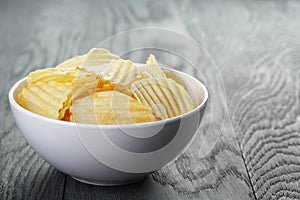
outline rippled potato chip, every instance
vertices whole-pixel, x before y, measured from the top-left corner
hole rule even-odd
[[[95,124],[121,124],[140,123],[147,122],[156,121],[157,119],[153,114],[151,110],[135,99],[119,92],[115,91],[105,91],[103,92],[97,92],[83,98],[75,100],[70,108],[71,116],[71,121],[80,123]]]
[[[36,83],[42,81],[42,82],[55,81],[63,83],[67,82],[71,82],[78,74],[78,70],[67,69],[49,68],[45,68],[47,69],[37,70],[35,71],[30,73],[26,79],[27,83]]]
[[[113,54],[109,51],[105,49],[99,48],[93,48],[88,52],[85,60],[82,66],[83,69],[94,72],[98,74],[101,74],[104,69],[106,65],[115,60],[119,60],[121,58],[118,56]]]
[[[128,88],[137,77],[138,73],[137,67],[134,63],[129,60],[125,60],[121,59],[112,62],[105,68],[102,75],[103,75],[103,79],[109,81],[113,84],[117,84],[123,86],[128,86]]]
[[[148,79],[144,79],[136,81],[132,84],[131,89],[135,98],[140,102],[153,109],[152,110],[156,113],[160,114],[165,119],[174,117],[185,113],[190,111],[195,107],[187,91],[180,85],[171,79],[159,78],[150,78]]]
[[[157,62],[154,56],[151,53],[146,62],[146,66],[143,69],[141,73],[142,77],[145,78],[157,78],[159,77],[166,78],[166,76],[160,67],[159,67]]]
[[[95,92],[108,91],[116,90],[115,89],[116,87],[117,86],[109,83],[105,83],[101,85],[100,85],[96,88]]]
[[[77,68],[81,67],[87,56],[85,55],[78,55],[80,56],[75,56],[71,58],[64,61],[58,65],[57,64],[56,68],[67,69],[71,69],[75,70]]]
[[[64,115],[67,108],[70,103],[71,95],[72,95],[73,87],[71,82],[60,83],[55,81],[50,81],[46,82],[41,81],[34,83],[28,83],[18,95],[18,101],[21,106],[30,111],[43,116],[55,119],[61,119]]]
[[[96,91],[99,86],[103,85],[103,83],[102,76],[95,74],[95,73],[83,71],[79,70],[76,77],[74,78],[73,83],[73,91],[72,100],[86,96]]]
[[[184,82],[178,77],[170,71],[166,70],[163,70],[163,71],[167,78],[169,78],[175,81],[180,85],[186,89],[186,86]]]
[[[112,84],[104,81],[104,84],[102,86],[98,86],[96,89],[96,92],[105,91],[115,91],[120,92],[127,95],[132,97],[133,95],[131,91],[128,87],[119,85]]]
[[[48,69],[38,70],[29,74],[26,81],[27,83],[25,87],[19,94],[19,101],[20,105],[29,110],[33,112],[47,117],[56,119],[60,119],[64,118],[66,110],[68,109],[71,103],[72,99],[88,95],[96,90],[97,87],[101,78],[93,73],[77,70],[50,68]]]
[[[171,72],[162,70],[159,66],[154,56],[150,55],[144,68],[139,72],[137,66],[129,60],[124,60],[105,49],[95,48],[90,50],[87,54],[79,56],[75,56],[63,62],[54,68],[49,68],[41,70],[37,70],[29,74],[26,81],[26,85],[18,95],[18,100],[19,104],[28,110],[46,117],[67,121],[71,121],[83,123],[102,124],[124,124],[149,122],[174,117],[190,111],[194,108],[193,102],[185,89],[185,85],[183,81]]]
[[[26,85],[18,96],[19,104],[28,110],[46,117],[57,119],[61,119],[64,115],[71,102],[71,97],[73,90],[73,86],[72,82],[78,74],[78,70],[50,68],[46,68],[48,69],[37,70],[29,74],[26,80],[27,84]]]

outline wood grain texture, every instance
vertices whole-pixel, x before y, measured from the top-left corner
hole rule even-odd
[[[0,167],[0,199],[61,199],[63,195],[65,175],[57,171],[37,155],[28,145],[20,133],[17,127],[10,111],[7,95],[10,87],[19,79],[27,74],[31,71],[46,65],[56,60],[56,56],[53,60],[47,59],[46,48],[40,39],[35,26],[30,26],[34,23],[36,15],[39,11],[39,5],[32,4],[32,5],[21,2],[12,3],[8,1],[1,1],[0,11],[1,19],[1,29],[0,33],[1,41],[0,87],[1,97],[0,128],[0,158],[1,162]],[[49,47],[55,49],[54,43],[48,43]],[[17,15],[12,13],[18,13]]]
[[[116,1],[43,1],[31,0],[26,2],[2,0],[0,4],[0,36],[1,40],[0,53],[0,120],[0,199],[281,199],[300,199],[300,143],[299,139],[300,125],[300,70],[299,65],[300,39],[300,3],[296,1],[243,2],[239,1],[166,1],[154,2],[149,0],[124,2]],[[208,61],[202,58],[198,61],[200,73],[193,69],[182,69],[179,62],[178,68],[200,78],[204,77],[211,97],[203,123],[197,136],[187,151],[173,163],[138,183],[117,187],[99,187],[83,184],[59,172],[44,161],[29,147],[17,128],[10,111],[7,96],[9,88],[19,79],[35,69],[54,66],[61,61],[71,56],[84,52],[115,33],[132,28],[154,26],[173,29],[192,36],[205,47],[218,67],[218,71],[212,70]],[[207,149],[201,148],[205,136],[212,140],[221,132],[222,134],[212,151],[203,159]],[[170,48],[183,48],[175,43]],[[162,54],[160,59],[167,57]],[[146,38],[136,38],[142,40]]]
[[[5,61],[1,67],[1,105],[3,109],[1,125],[1,141],[4,145],[1,145],[1,182],[0,197],[4,199],[58,199],[62,198],[69,199],[185,199],[197,199],[201,197],[213,199],[249,199],[253,198],[249,180],[235,140],[223,138],[212,153],[204,160],[200,159],[198,150],[201,143],[202,135],[209,129],[211,117],[203,123],[203,129],[188,152],[175,163],[154,174],[142,182],[131,185],[113,188],[105,188],[85,185],[65,176],[47,164],[35,154],[20,135],[9,110],[7,98],[7,91],[13,83],[33,70],[45,67],[51,67],[72,55],[82,53],[105,38],[117,32],[138,26],[158,26],[176,29],[185,32],[184,24],[180,20],[170,2],[152,4],[148,1],[141,1],[138,5],[113,2],[104,6],[102,2],[72,2],[72,7],[68,1],[62,3],[52,2],[42,2],[32,1],[33,6],[20,2],[11,4],[7,1],[3,1],[1,13],[5,29],[1,29],[1,33],[5,42],[2,50],[1,59]],[[224,105],[224,97],[219,100],[213,97],[213,104],[222,108],[219,112],[220,116],[225,116]],[[213,85],[210,93],[218,96],[219,85]],[[232,135],[232,128],[229,123],[227,133]],[[207,71],[205,75],[212,81],[213,77]],[[209,105],[207,117],[212,116]],[[20,15],[13,17],[11,10]]]
[[[234,148],[235,141],[225,140],[220,140],[217,146],[206,159],[199,159],[196,151],[192,148],[172,164],[168,166],[139,182],[124,186],[112,187],[100,187],[87,185],[76,181],[69,177],[67,177],[65,199],[120,199],[149,199],[153,200],[158,199],[241,199],[254,199],[251,189],[249,191],[250,183],[247,174],[242,171],[244,167],[238,150]],[[240,161],[238,165],[236,161]]]
[[[300,199],[299,181],[300,177],[300,155],[299,136],[300,132],[299,115],[300,108],[299,87],[300,70],[299,65],[299,46],[300,26],[299,15],[300,7],[299,2],[295,1],[276,2],[272,1],[247,3],[214,1],[209,3],[189,1],[181,4],[178,9],[189,30],[195,38],[204,42],[205,46],[213,57],[222,72],[227,95],[227,102],[232,122],[254,191],[256,199]]]

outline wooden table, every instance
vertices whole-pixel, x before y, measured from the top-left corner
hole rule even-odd
[[[20,1],[1,0],[0,5],[0,89],[1,94],[0,115],[0,199],[232,199],[300,199],[300,1],[151,1],[150,0],[121,2],[117,1],[40,1],[36,0]],[[133,28],[151,26],[168,28],[186,34],[202,44],[217,65],[217,73],[204,66],[200,69],[209,89],[210,95],[209,106],[197,137],[187,151],[173,163],[154,173],[143,181],[129,185],[114,187],[100,187],[83,184],[56,170],[36,154],[21,135],[10,110],[7,95],[10,88],[18,79],[25,76],[32,70],[54,66],[68,57],[84,52],[115,33]],[[202,146],[203,134],[212,137],[223,133],[212,150],[208,151],[210,145]],[[203,158],[203,152],[207,152],[207,156]]]

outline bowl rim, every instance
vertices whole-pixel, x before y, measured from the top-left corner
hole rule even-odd
[[[12,86],[8,94],[10,105],[19,111],[30,117],[56,124],[64,125],[72,127],[91,128],[99,128],[99,127],[104,129],[125,128],[135,128],[148,127],[160,125],[163,125],[167,123],[172,123],[182,118],[186,118],[191,116],[196,112],[199,110],[204,109],[202,108],[206,105],[208,98],[208,91],[204,84],[200,81],[194,77],[186,73],[177,70],[164,67],[161,67],[161,68],[178,73],[179,74],[186,76],[198,83],[202,88],[204,92],[204,97],[201,103],[196,107],[192,110],[188,112],[178,116],[171,118],[165,119],[158,121],[140,123],[132,124],[113,124],[109,125],[103,124],[91,124],[71,122],[55,119],[49,118],[32,112],[24,108],[20,105],[17,102],[14,97],[15,90],[20,86],[20,84],[26,81],[27,76],[20,79]]]

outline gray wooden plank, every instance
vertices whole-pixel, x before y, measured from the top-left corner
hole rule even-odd
[[[223,1],[201,2],[187,1],[178,4],[178,11],[186,23],[188,29],[196,39],[202,41],[221,69],[227,94],[227,103],[234,128],[254,191],[257,199],[300,199],[299,181],[300,177],[300,163],[299,154],[300,150],[299,135],[300,130],[299,117],[299,85],[300,70],[299,65],[299,43],[300,11],[299,1],[268,1],[242,2],[232,1],[224,3]]]
[[[0,197],[4,199],[39,199],[43,198],[55,199],[61,197],[68,199],[91,199],[96,197],[121,199],[125,198],[146,199],[197,199],[201,198],[220,199],[250,199],[254,198],[250,184],[239,148],[236,142],[232,125],[228,119],[224,126],[223,134],[213,151],[205,158],[201,158],[199,150],[203,134],[207,128],[218,124],[210,124],[209,120],[203,121],[202,130],[186,153],[175,162],[141,182],[136,184],[113,188],[104,188],[86,185],[75,181],[68,177],[66,181],[66,187],[63,195],[64,175],[52,168],[36,155],[28,146],[20,135],[13,120],[8,107],[7,94],[9,87],[18,79],[24,76],[32,70],[40,68],[53,66],[64,59],[71,56],[85,51],[107,37],[117,32],[135,27],[150,26],[158,26],[172,28],[184,32],[194,33],[194,30],[185,28],[187,22],[183,22],[175,9],[176,5],[166,2],[155,2],[147,1],[128,3],[120,2],[113,2],[109,4],[97,1],[93,2],[70,1],[58,2],[41,2],[32,0],[31,2],[16,2],[2,1],[0,8],[1,23],[4,28],[0,30],[4,43],[0,48],[2,64],[0,69],[1,81],[1,119],[1,170]],[[226,104],[222,91],[221,85],[214,84],[214,77],[209,70],[202,69],[209,84],[211,95],[215,96],[210,104],[219,109],[219,115],[226,117],[224,108]],[[211,116],[211,107],[208,107],[207,116]]]
[[[0,65],[0,106],[1,110],[0,115],[0,158],[1,162],[0,167],[0,199],[62,199],[63,195],[65,180],[66,176],[52,167],[37,155],[27,144],[16,125],[10,111],[7,95],[10,87],[19,79],[27,75],[30,71],[47,66],[52,66],[61,58],[58,56],[67,56],[61,48],[68,48],[70,42],[74,48],[76,41],[76,33],[71,37],[66,37],[61,33],[66,33],[60,29],[63,25],[54,27],[58,28],[53,30],[53,25],[57,22],[52,19],[46,19],[42,16],[48,7],[36,1],[28,2],[17,1],[13,2],[9,1],[0,1],[0,22],[1,26],[0,33],[1,40],[0,55],[1,64]],[[44,20],[49,20],[46,24],[47,28],[43,26]],[[61,37],[65,37],[62,44],[60,44]],[[73,53],[68,49],[69,53]]]

